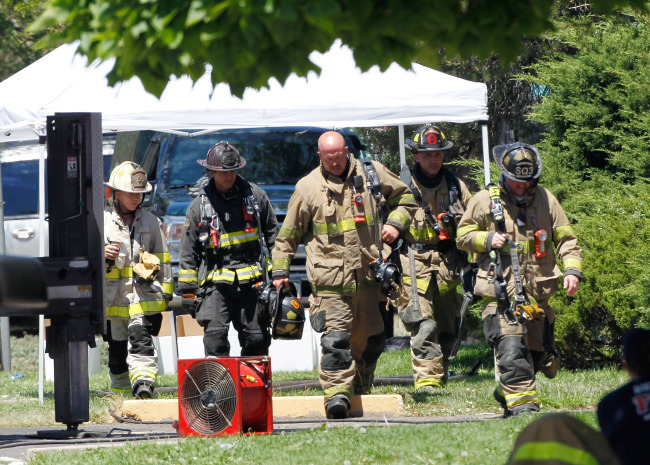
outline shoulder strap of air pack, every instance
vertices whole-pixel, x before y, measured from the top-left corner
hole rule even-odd
[[[462,199],[460,183],[458,177],[448,169],[446,169],[443,165],[442,170],[444,175],[448,190],[449,200],[449,204],[450,208],[458,201],[462,208],[462,213],[466,208],[466,207]]]
[[[413,194],[417,203],[424,211],[426,220],[429,222],[431,227],[435,229],[438,228],[438,224],[432,215],[430,206],[424,202],[423,198],[420,191],[417,187],[412,178],[412,174],[410,168],[406,165],[402,165],[400,173],[400,179],[409,187]]]
[[[379,180],[378,175],[374,166],[371,159],[365,158],[360,158],[366,179],[369,188],[370,194],[374,197],[379,207],[381,200],[381,184]]]

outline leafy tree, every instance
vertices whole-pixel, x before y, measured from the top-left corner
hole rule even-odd
[[[212,83],[227,82],[235,95],[242,95],[247,86],[258,88],[266,86],[270,76],[283,83],[292,71],[302,76],[317,67],[307,59],[312,50],[326,51],[337,37],[352,47],[357,64],[364,70],[378,64],[384,70],[394,61],[407,68],[414,60],[433,67],[440,61],[437,50],[443,47],[450,56],[468,57],[475,55],[485,58],[496,52],[508,61],[519,53],[521,38],[538,36],[550,29],[555,0],[502,0],[497,4],[480,0],[443,0],[427,5],[401,0],[193,0],[52,0],[33,28],[39,30],[44,27],[63,25],[62,30],[47,36],[41,44],[53,45],[80,39],[80,50],[91,59],[116,57],[116,64],[109,76],[109,84],[139,76],[147,90],[157,95],[162,93],[170,75],[186,74],[195,80],[204,75],[206,62],[212,65]],[[624,3],[643,8],[646,0],[592,0],[593,7],[606,12]]]
[[[650,172],[650,64],[650,31],[645,15],[605,17],[584,17],[560,20],[551,38],[555,44],[551,53],[532,67],[535,73],[520,77],[547,89],[548,93],[530,116],[548,128],[540,143],[544,162],[542,181],[560,198],[577,234],[584,253],[584,278],[578,293],[571,299],[560,293],[551,302],[558,315],[556,328],[559,347],[568,367],[581,367],[618,361],[621,336],[632,327],[650,327],[650,294],[647,290],[650,279],[648,239],[650,235],[648,184]]]
[[[41,57],[44,51],[34,50],[34,42],[45,34],[46,30],[35,34],[27,33],[25,29],[42,11],[45,0],[4,0],[0,4],[0,31],[2,31],[2,41],[0,41],[0,82]]]
[[[632,181],[650,177],[650,65],[648,61],[650,54],[650,35],[646,16],[638,15],[633,20],[628,16],[593,19],[593,17],[559,22],[553,37],[558,44],[547,58],[533,67],[536,74],[528,74],[520,78],[550,90],[543,103],[536,108],[530,117],[549,128],[540,144],[545,154],[545,177],[567,188],[590,176],[592,168],[623,174],[623,180]]]

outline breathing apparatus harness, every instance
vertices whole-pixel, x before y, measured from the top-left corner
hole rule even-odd
[[[411,190],[418,204],[425,213],[425,219],[436,233],[440,242],[434,245],[418,244],[409,244],[408,249],[408,255],[411,277],[412,309],[419,313],[420,308],[417,285],[415,284],[416,278],[416,271],[414,250],[436,250],[444,254],[452,246],[453,242],[446,242],[454,239],[447,231],[456,217],[461,215],[465,209],[460,192],[460,184],[457,177],[450,171],[443,168],[442,171],[448,190],[449,205],[446,211],[440,213],[434,218],[430,207],[424,200],[419,189],[413,180],[413,176],[411,170],[407,165],[403,165],[400,174],[400,178]],[[460,334],[465,314],[474,297],[473,288],[477,267],[476,263],[468,263],[467,254],[456,248],[462,267],[463,284],[464,294],[460,312],[458,337],[449,357],[450,360],[454,358],[460,346],[461,339]],[[436,218],[446,224],[445,228],[441,229]],[[462,211],[455,206],[457,202],[461,205]],[[466,281],[472,284],[465,285]]]
[[[400,178],[411,190],[418,204],[424,211],[426,220],[436,233],[440,241],[453,240],[448,230],[454,220],[454,216],[460,216],[463,211],[452,211],[456,202],[459,202],[464,211],[465,206],[460,195],[460,185],[457,177],[448,170],[442,168],[442,173],[448,187],[449,204],[447,210],[438,214],[434,219],[430,206],[424,201],[420,191],[413,181],[411,171],[408,166],[403,165],[400,172]],[[427,246],[421,244],[415,245],[417,249],[426,250]],[[445,247],[440,245],[434,245],[436,250]],[[445,228],[440,228],[439,221],[445,225]]]
[[[383,258],[382,253],[383,243],[380,235],[380,231],[383,227],[382,215],[380,210],[382,197],[381,190],[381,185],[375,168],[370,159],[360,159],[362,164],[366,179],[366,187],[373,200],[370,205],[375,227],[375,236],[378,249],[379,257],[371,262],[369,266],[374,273],[375,280],[381,284],[381,290],[382,294],[392,299],[396,299],[399,294],[399,290],[402,283],[402,276],[398,265],[399,261],[396,257],[403,241],[400,237],[391,245],[392,251],[389,257]],[[354,181],[355,190],[361,188],[363,184],[363,179],[359,176],[355,176]]]
[[[260,254],[257,259],[263,272],[263,277],[264,285],[268,284],[269,280],[266,263],[267,261],[266,248],[266,242],[261,225],[261,209],[259,203],[253,193],[251,184],[245,179],[238,176],[238,181],[244,193],[243,200],[243,218],[245,223],[244,232],[249,233],[254,231],[253,221],[255,221],[258,231],[258,239],[260,250]],[[215,251],[219,245],[222,220],[207,199],[206,193],[200,195],[201,200],[200,205],[200,219],[198,224],[199,232],[198,238],[203,246],[204,254],[207,254],[207,246],[208,240],[210,240]],[[224,221],[228,222],[230,218],[230,213],[226,211]],[[257,286],[262,285],[259,282]]]
[[[494,281],[495,291],[502,313],[507,324],[512,325],[535,319],[540,320],[545,317],[545,311],[529,299],[524,289],[519,260],[518,251],[521,246],[511,239],[507,238],[511,260],[511,267],[515,282],[515,294],[512,300],[508,297],[507,284],[503,276],[503,269],[500,254],[493,249],[489,251],[490,262],[488,273],[488,281]],[[500,198],[500,188],[494,184],[488,184],[487,188],[490,196],[490,210],[499,232],[506,234],[505,219],[503,212],[503,205]]]

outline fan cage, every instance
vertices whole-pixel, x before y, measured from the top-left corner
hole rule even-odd
[[[237,391],[235,382],[228,369],[221,364],[206,360],[195,364],[185,371],[184,379],[181,389],[179,400],[183,405],[187,426],[201,435],[211,435],[220,433],[233,424],[233,419],[237,410]]]
[[[273,430],[271,364],[270,357],[266,356],[250,357],[210,357],[205,359],[187,360],[178,360],[179,384],[179,413],[178,432],[182,435],[214,436],[224,434],[271,434]]]

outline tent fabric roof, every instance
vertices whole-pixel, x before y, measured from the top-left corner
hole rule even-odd
[[[4,81],[0,85],[0,142],[34,138],[45,133],[46,117],[57,112],[102,112],[103,132],[151,129],[159,130],[216,129],[231,127],[259,127],[304,125],[335,128],[388,126],[429,122],[457,122],[487,121],[487,89],[485,84],[463,80],[417,64],[406,70],[394,63],[382,73],[376,65],[364,73],[357,67],[350,49],[336,41],[327,53],[312,52],[309,59],[321,68],[320,76],[312,71],[305,78],[291,74],[283,86],[275,79],[269,79],[269,87],[259,90],[248,88],[241,99],[231,95],[228,84],[210,85],[209,70],[194,85],[189,77],[171,78],[160,99],[145,91],[140,80],[136,77],[112,87],[108,86],[106,76],[113,66],[115,60],[96,61],[87,66],[87,57],[75,54],[79,43],[63,45]]]

